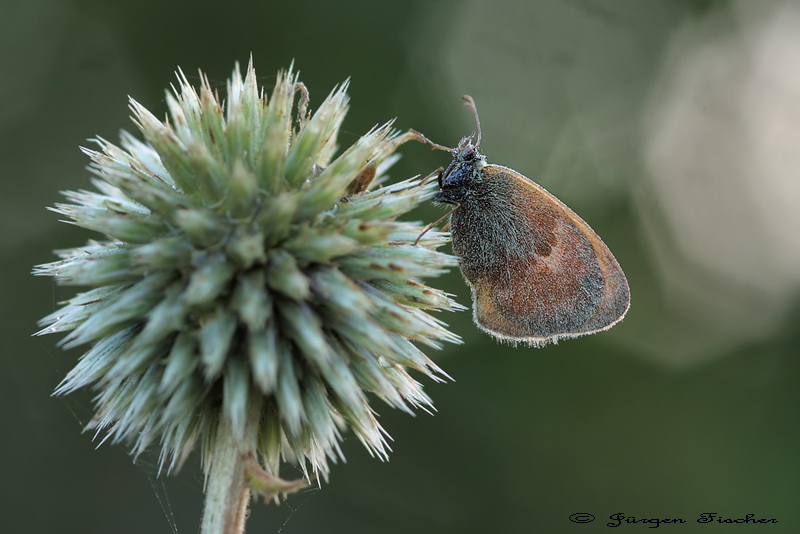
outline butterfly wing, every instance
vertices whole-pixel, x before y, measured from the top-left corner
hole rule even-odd
[[[462,258],[462,271],[472,289],[474,319],[481,328],[499,338],[538,344],[584,335],[608,329],[623,318],[629,306],[630,296],[628,285],[622,270],[610,251],[593,230],[575,213],[543,188],[515,171],[498,165],[487,165],[482,170],[482,183],[489,202],[460,206],[453,215],[453,236],[455,253]]]

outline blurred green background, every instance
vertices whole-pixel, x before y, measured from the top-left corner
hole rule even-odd
[[[626,320],[611,331],[537,350],[498,345],[472,325],[469,312],[443,317],[466,342],[433,355],[456,382],[425,385],[439,413],[414,417],[374,404],[395,442],[388,464],[371,458],[351,434],[343,444],[348,464],[333,466],[330,484],[295,495],[279,507],[254,505],[248,533],[403,533],[586,532],[605,529],[609,514],[686,518],[688,524],[660,526],[673,531],[800,532],[800,386],[800,299],[800,3],[779,1],[599,0],[339,2],[0,0],[0,227],[2,231],[2,412],[0,522],[3,532],[179,533],[198,532],[203,482],[197,457],[176,476],[158,479],[155,454],[132,463],[124,446],[96,446],[81,430],[91,417],[91,391],[56,399],[49,395],[80,354],[56,349],[57,337],[31,338],[38,320],[75,291],[29,275],[32,265],[54,260],[51,250],[82,245],[91,235],[59,222],[45,207],[61,200],[59,190],[88,187],[87,159],[77,149],[96,134],[115,141],[120,128],[132,129],[126,105],[128,94],[162,117],[166,110],[163,94],[179,65],[194,82],[199,67],[222,89],[235,61],[246,62],[251,52],[262,83],[271,88],[276,71],[294,60],[316,106],[335,84],[350,76],[352,105],[340,141],[347,145],[372,126],[397,116],[397,127],[418,129],[439,143],[451,145],[474,128],[460,98],[467,92],[477,100],[483,123],[483,146],[491,161],[509,166],[538,181],[585,218],[614,252],[629,277],[634,302]],[[447,154],[408,144],[391,175],[399,180],[447,164]],[[751,513],[780,521],[769,525],[697,525],[693,520],[704,511],[735,518]],[[435,283],[470,303],[468,290],[456,270]],[[598,516],[592,524],[572,524],[567,517],[580,512]],[[429,222],[443,213],[431,206],[412,215]],[[639,532],[647,525],[622,525]]]

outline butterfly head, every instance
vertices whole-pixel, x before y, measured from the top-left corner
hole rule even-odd
[[[480,171],[486,164],[486,158],[480,151],[478,145],[473,142],[473,137],[469,136],[462,139],[457,146],[451,151],[453,159],[446,169],[439,175],[438,180],[440,190],[433,200],[437,202],[460,205],[470,194],[472,187],[480,177]]]

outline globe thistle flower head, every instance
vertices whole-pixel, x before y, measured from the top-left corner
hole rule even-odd
[[[53,276],[59,284],[89,287],[42,321],[43,333],[70,332],[61,342],[64,347],[91,346],[55,391],[63,395],[84,387],[95,387],[97,414],[87,427],[113,442],[132,442],[134,455],[157,443],[161,449],[161,467],[175,470],[199,442],[208,470],[214,441],[225,428],[262,462],[267,472],[277,475],[282,460],[299,464],[306,475],[327,478],[329,463],[343,457],[339,445],[344,431],[351,428],[372,454],[385,459],[389,446],[369,401],[369,394],[402,411],[431,408],[431,401],[410,373],[411,369],[438,381],[447,376],[417,345],[439,348],[442,341],[459,342],[430,311],[461,309],[449,295],[422,282],[455,264],[455,258],[435,250],[449,239],[445,232],[429,232],[415,245],[421,226],[397,219],[434,194],[435,182],[415,178],[377,188],[399,145],[412,137],[393,131],[390,123],[375,127],[337,155],[337,135],[347,109],[347,82],[332,91],[313,114],[308,112],[309,95],[292,70],[280,73],[270,97],[257,85],[252,62],[243,78],[237,67],[227,86],[227,97],[222,101],[202,74],[198,92],[180,72],[178,84],[167,96],[169,115],[163,122],[132,99],[129,106],[143,141],[123,132],[119,146],[97,138],[98,150],[87,150],[95,190],[64,193],[69,201],[52,208],[72,223],[105,235],[105,239],[59,253],[62,260],[39,266],[34,274]]]

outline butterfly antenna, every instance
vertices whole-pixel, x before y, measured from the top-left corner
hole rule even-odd
[[[481,138],[481,129],[479,117],[476,105],[473,98],[468,95],[464,95],[463,98],[466,102],[465,106],[472,111],[476,125],[477,131],[477,138],[475,146],[480,146]]]

